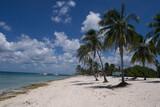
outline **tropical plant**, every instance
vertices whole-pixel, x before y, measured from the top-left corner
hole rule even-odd
[[[110,64],[109,71],[110,71],[110,75],[112,75],[112,74],[116,69],[115,65],[114,64]]]
[[[83,66],[81,66],[81,67],[77,72],[76,70],[76,74],[81,75],[93,75],[93,71],[92,73],[89,67],[87,68]],[[76,68],[79,66],[78,64]]]
[[[98,62],[94,61],[93,63],[93,67],[96,78],[98,78],[99,70],[100,66]],[[98,80],[99,79],[95,80],[98,81]]]
[[[86,65],[88,62],[90,58],[91,60],[91,56],[89,52],[90,52],[90,50],[89,46],[85,45],[87,44],[84,45],[85,44],[81,45],[77,51],[77,57],[79,58],[79,62],[80,62],[84,65]]]
[[[136,77],[144,77],[144,75],[145,75],[150,78],[156,78],[157,77],[157,73],[154,69],[146,67],[143,67],[139,65],[134,65],[136,66],[129,67],[125,69],[125,71],[127,75],[127,76],[131,77],[135,77],[136,80]]]
[[[111,76],[112,74],[116,69],[114,64],[109,64],[107,61],[105,64],[105,71],[108,76]]]
[[[154,41],[158,54],[160,54],[160,13],[158,13],[153,19],[153,20],[149,25],[150,28],[152,28],[152,31],[149,33],[152,37],[153,42]]]
[[[158,73],[157,77],[160,78],[160,64],[158,60],[157,61],[156,59],[155,64],[157,71],[157,75]]]
[[[76,72],[79,74],[82,70],[82,69],[81,65],[77,65],[76,68]]]
[[[88,31],[85,35],[82,40],[84,41],[86,46],[87,46],[88,49],[91,49],[89,51],[92,55],[93,60],[95,60],[96,56],[98,56],[98,58],[99,58],[102,69],[104,80],[104,82],[107,82],[106,75],[104,70],[103,63],[101,57],[101,53],[100,52],[102,49],[102,44],[98,37],[98,35],[97,31],[96,31],[92,29]]]
[[[133,48],[134,52],[134,53],[131,60],[132,63],[139,62],[141,62],[142,66],[145,67],[145,63],[147,62],[153,64],[155,60],[155,56],[154,52],[155,54],[155,49],[153,44],[151,43],[153,42],[148,42],[147,44],[147,42],[142,36],[142,40],[141,43],[140,43],[136,46]],[[146,76],[144,74],[144,80],[146,80]]]
[[[98,79],[95,72],[94,73],[93,65],[93,61],[91,57],[91,52],[90,54],[91,50],[90,45],[88,44],[85,44],[81,45],[79,49],[77,51],[77,57],[79,58],[79,62],[83,63],[81,64],[83,65],[89,69],[92,73],[94,76],[96,81],[98,81]]]
[[[110,10],[106,13],[104,15],[102,19],[99,23],[101,27],[102,27],[100,32],[103,34],[104,34],[105,39],[104,40],[104,44],[105,48],[109,48],[114,47],[116,51],[118,49],[119,49],[121,61],[121,64],[122,80],[121,84],[125,83],[124,77],[123,66],[123,58],[124,48],[126,49],[131,46],[135,44],[137,40],[138,35],[136,31],[135,30],[134,26],[128,21],[133,20],[137,22],[138,22],[139,18],[139,17],[134,14],[126,15],[125,12],[125,7],[122,3],[121,10],[122,11],[119,11],[115,9]]]
[[[108,76],[109,74],[108,75],[109,72],[109,63],[107,61],[105,64],[105,72]]]

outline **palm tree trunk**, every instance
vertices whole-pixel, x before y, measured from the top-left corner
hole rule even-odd
[[[158,73],[158,78],[160,78],[160,66],[158,66],[158,71],[157,69]]]
[[[144,80],[146,80],[146,76],[144,72],[142,72],[144,77]],[[143,69],[145,66],[145,62],[143,62]]]
[[[98,79],[94,70],[93,69],[93,64],[91,64],[91,70],[95,79],[95,81],[98,81]]]
[[[119,49],[120,53],[121,63],[121,70],[120,68],[121,73],[122,83],[124,83],[125,82],[124,77],[123,64],[123,47],[121,46],[119,47],[120,51]]]
[[[92,63],[92,71],[95,78],[95,81],[99,81],[98,78],[97,74],[96,74],[94,69],[93,68],[93,60]],[[95,58],[95,54],[96,54],[94,51],[93,58]]]
[[[106,74],[104,70],[103,63],[99,52],[97,51],[98,56],[101,64],[103,74],[104,80],[104,82],[108,82],[107,77],[106,79]]]

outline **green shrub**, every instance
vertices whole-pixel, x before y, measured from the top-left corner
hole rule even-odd
[[[146,77],[153,78],[157,77],[157,72],[154,70],[150,68],[144,67],[142,67],[137,65],[132,67],[127,68],[124,70],[126,75],[126,76],[135,77],[133,76],[139,77],[143,77],[145,73],[145,75]]]

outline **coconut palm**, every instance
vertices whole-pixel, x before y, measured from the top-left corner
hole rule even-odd
[[[104,80],[104,82],[107,82],[106,76],[103,65],[103,61],[102,61],[100,52],[102,49],[102,44],[98,37],[98,35],[97,31],[96,31],[92,29],[88,31],[84,37],[83,40],[86,44],[87,47],[88,45],[88,49],[89,48],[91,53],[92,53],[93,60],[95,60],[96,56],[100,57],[99,58],[102,69]]]
[[[80,73],[82,69],[81,65],[77,65],[76,68],[76,72],[79,73]]]
[[[157,71],[158,76],[156,77],[160,78],[160,63],[157,59],[155,62],[155,64]]]
[[[104,44],[105,48],[109,48],[114,47],[116,51],[118,49],[119,49],[121,62],[122,81],[122,83],[125,83],[124,79],[123,64],[123,57],[124,49],[126,49],[131,46],[135,44],[137,40],[138,35],[135,30],[134,26],[130,23],[128,22],[132,20],[138,22],[139,18],[134,14],[126,15],[125,12],[125,6],[123,5],[122,4],[121,11],[119,11],[115,9],[110,10],[106,13],[104,15],[102,19],[99,24],[100,24],[101,28],[102,27],[100,32],[103,34],[104,34],[105,39],[104,40]]]
[[[98,62],[94,61],[93,63],[93,67],[94,71],[96,77],[98,78],[98,75],[100,66]],[[97,80],[98,82],[98,79]]]
[[[155,60],[154,54],[155,56],[154,51],[155,53],[154,49],[155,50],[153,43],[152,45],[152,42],[148,42],[148,44],[145,39],[142,38],[142,39],[141,43],[136,46],[133,48],[134,52],[134,53],[131,60],[132,63],[139,62],[141,62],[142,66],[145,67],[145,63],[147,62],[153,64]],[[143,74],[144,76],[144,80],[146,80],[146,78],[145,74]]]
[[[83,63],[81,64],[88,67],[86,68],[89,68],[92,73],[94,76],[96,81],[98,81],[98,79],[95,72],[94,73],[93,64],[93,60],[92,60],[90,52],[91,52],[90,45],[88,44],[85,44],[81,45],[79,49],[77,51],[77,57],[79,58],[79,62]]]
[[[105,71],[108,76],[111,76],[112,74],[116,69],[115,65],[113,64],[109,64],[107,61],[105,64]]]
[[[110,75],[112,75],[112,74],[116,69],[115,65],[114,64],[110,64],[109,71],[110,69]]]
[[[84,66],[87,62],[88,64],[88,62],[90,58],[90,53],[89,55],[90,50],[89,46],[85,45],[81,45],[79,49],[77,51],[77,57],[79,58],[79,62],[81,62]]]
[[[109,67],[110,67],[108,62],[106,62],[105,65],[105,71],[108,76],[109,71]]]
[[[149,27],[153,28],[152,29],[151,33],[153,37],[153,40],[156,46],[156,48],[159,54],[160,54],[160,13],[158,13],[153,19],[153,20],[149,25]]]

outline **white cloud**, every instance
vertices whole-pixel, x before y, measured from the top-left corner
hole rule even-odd
[[[19,41],[15,42],[9,42],[6,40],[6,36],[4,34],[0,33],[0,39],[1,43],[0,46],[1,47],[0,51],[0,56],[2,60],[0,61],[6,61],[16,63],[36,63],[34,62],[43,63],[48,62],[48,58],[52,59],[56,59],[54,58],[56,57],[52,56],[54,51],[53,50],[48,44],[43,41],[39,41],[36,39],[32,39],[28,36],[26,35],[22,35]],[[54,63],[54,60],[53,61]]]
[[[41,41],[33,38],[31,38],[27,35],[21,35],[21,36],[18,40],[18,41],[13,42],[9,42],[6,37],[3,33],[0,33],[0,66],[1,70],[7,70],[22,71],[22,70],[27,72],[32,70],[32,72],[46,72],[69,73],[74,72],[74,68],[77,62],[77,60],[75,56],[77,48],[78,48],[80,44],[78,39],[69,39],[67,35],[65,33],[61,32],[55,32],[56,39],[54,41],[49,39],[45,38],[42,40]],[[59,54],[54,53],[56,52],[58,48],[62,48],[63,52]]]
[[[69,13],[71,9],[72,8],[76,6],[76,5],[75,1],[71,0],[68,0],[64,1],[57,1],[55,5],[53,7],[53,14],[51,18],[52,21],[58,23],[62,22],[63,23],[67,23],[71,22],[72,19],[70,15],[69,14]]]
[[[62,47],[65,52],[73,52],[77,50],[80,46],[80,44],[79,39],[69,39],[67,35],[63,32],[55,32],[54,35],[56,36],[55,45],[61,47]]]
[[[55,48],[61,48],[63,50],[62,54],[61,54],[57,56],[59,64],[56,65],[59,66],[61,69],[61,67],[65,67],[65,68],[70,66],[74,72],[74,69],[78,62],[76,56],[77,49],[80,47],[80,43],[79,39],[69,39],[67,35],[63,32],[55,32],[54,35],[55,36],[54,45]]]
[[[98,24],[100,20],[101,20],[100,15],[101,14],[97,13],[91,11],[90,10],[89,15],[87,15],[85,20],[84,20],[82,24],[84,26],[81,27],[81,31],[84,32],[85,32],[91,29],[98,30],[99,29],[99,25]]]
[[[73,7],[77,6],[76,5],[75,1],[71,0],[68,2],[68,4],[69,6]]]
[[[61,22],[61,18],[57,16],[53,17],[52,15],[51,20],[57,23]]]
[[[13,49],[11,47],[12,43],[9,43],[6,39],[5,35],[2,33],[0,33],[0,52],[3,51],[9,51]]]
[[[5,23],[7,22],[1,21],[0,22],[0,28],[5,29],[3,30],[10,31],[11,29],[11,27],[10,26]]]
[[[62,7],[65,3],[65,1],[57,1],[55,7]]]

